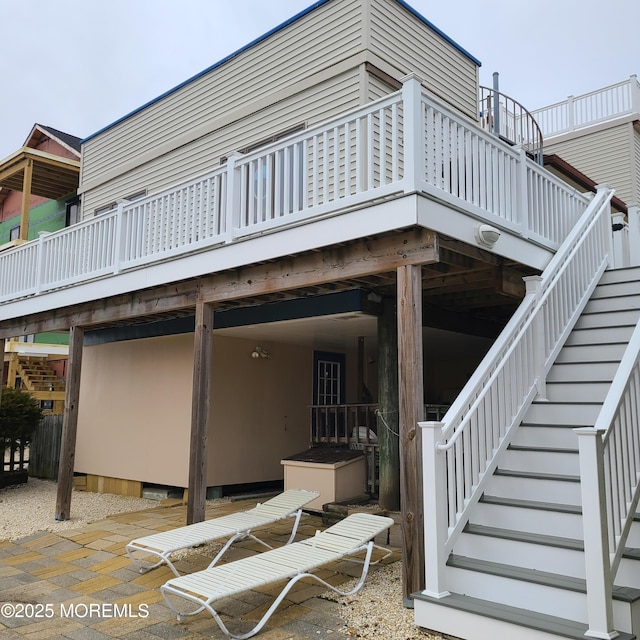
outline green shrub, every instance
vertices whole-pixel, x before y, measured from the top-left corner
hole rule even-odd
[[[20,389],[4,388],[1,390],[0,405],[0,438],[19,439],[22,444],[26,444],[42,419],[43,415],[39,402],[29,393]]]

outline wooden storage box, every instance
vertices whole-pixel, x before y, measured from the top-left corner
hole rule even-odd
[[[323,504],[340,501],[359,496],[366,492],[366,459],[362,451],[329,447],[314,447],[305,451],[283,459],[281,463],[284,467],[284,489],[300,489],[315,490],[320,492],[320,496],[304,507],[308,509],[322,511]]]

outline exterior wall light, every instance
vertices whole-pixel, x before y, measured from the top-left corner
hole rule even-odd
[[[476,232],[475,234],[476,240],[480,245],[491,248],[496,244],[501,234],[499,230],[487,224],[481,224],[476,227]]]

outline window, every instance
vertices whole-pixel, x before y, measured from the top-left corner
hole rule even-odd
[[[312,438],[328,439],[327,441],[337,442],[346,435],[345,413],[337,406],[345,403],[345,355],[340,353],[314,351],[313,394],[313,405],[327,408],[313,412],[312,423]]]
[[[79,198],[75,198],[66,203],[65,226],[70,226],[79,222],[80,222],[80,202]]]
[[[112,211],[116,209],[117,205],[118,204],[114,202],[95,209],[94,211],[94,215],[96,216],[103,215]]]
[[[115,202],[112,202],[106,205],[99,207],[94,210],[94,216],[102,215],[110,212],[116,209],[119,203],[123,201],[128,202],[132,202],[140,199],[146,197],[147,193],[146,190],[142,190],[123,198]]]
[[[20,238],[20,225],[16,225],[10,229],[9,236],[9,240],[11,241],[16,240]]]
[[[314,379],[313,400],[315,405],[338,405],[344,403],[344,397],[345,383],[344,374],[345,358],[344,354],[323,352],[314,352]]]

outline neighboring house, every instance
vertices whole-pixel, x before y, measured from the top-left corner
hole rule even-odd
[[[47,126],[35,124],[22,147],[0,162],[0,252],[38,238],[40,234],[54,232],[79,220],[79,202],[77,196],[80,168],[80,138]],[[6,345],[3,356],[7,369],[2,383],[12,387],[18,386],[29,390],[41,403],[45,413],[62,413],[64,397],[64,382],[68,337],[66,333],[49,332],[17,338]]]
[[[627,232],[626,223],[630,227],[629,232],[637,234],[640,227],[640,99],[640,84],[635,74],[628,79],[580,96],[571,96],[566,100],[534,111],[533,115],[539,123],[545,139],[544,152],[549,163],[557,165],[559,159],[569,163],[598,183],[613,186],[618,198],[631,207],[630,213],[624,206],[620,211],[627,215],[618,219],[621,235]],[[640,257],[636,255],[630,258],[636,264]]]
[[[629,79],[579,96],[571,96],[565,101],[535,110],[532,114],[540,125],[545,141],[544,150],[546,154],[555,154],[601,184],[608,184],[614,187],[619,198],[629,204],[640,204],[640,121],[638,117],[640,110],[640,85],[636,75],[632,75]]]
[[[637,286],[635,271],[614,270],[610,188],[583,195],[578,171],[568,183],[541,166],[540,139],[530,127],[492,130],[487,94],[478,87],[478,61],[401,0],[322,0],[243,49],[82,141],[82,223],[0,254],[0,339],[23,333],[69,330],[71,346],[56,518],[69,518],[73,474],[85,474],[104,486],[158,484],[188,488],[188,521],[202,520],[206,492],[283,481],[282,459],[316,444],[343,444],[379,452],[380,503],[401,510],[405,599],[412,599],[418,625],[463,637],[549,638],[566,631],[612,638],[614,629],[638,633],[639,572],[625,568],[617,575],[627,600],[612,610],[611,587],[619,550],[637,538],[637,480],[628,470],[640,469],[634,397],[620,416],[614,399],[605,402],[621,446],[612,448],[592,428],[609,389],[625,391],[629,385],[612,379],[627,342],[637,321],[635,302],[623,312],[624,322],[602,313],[585,317],[607,280],[629,280],[613,286],[615,295]],[[608,470],[621,482],[597,488],[605,448]],[[614,503],[620,486],[625,500],[613,519],[600,508]],[[575,334],[574,326],[603,324],[603,332]],[[565,518],[572,521],[564,545],[555,545]],[[626,355],[621,370],[632,379],[636,360]],[[526,111],[505,109],[516,124],[522,116],[536,129]],[[610,522],[614,569],[604,550]],[[579,439],[569,427],[575,421],[587,428]],[[603,370],[611,378],[590,380],[587,374]],[[585,477],[578,479],[578,439]],[[565,573],[550,580],[556,564]],[[547,525],[544,513],[560,514]],[[580,485],[588,498],[581,508]],[[606,345],[591,350],[591,339]]]
[[[1,385],[13,388],[20,388],[30,392],[35,399],[39,401],[44,414],[62,414],[64,408],[66,367],[68,354],[68,345],[64,341],[66,334],[46,334],[46,336],[36,336],[41,342],[23,340],[10,340],[5,343],[4,358],[6,365]],[[54,339],[59,339],[59,343],[53,343]]]
[[[50,232],[59,230],[78,219],[77,191],[80,169],[80,138],[40,124],[35,124],[22,147],[0,162],[0,251],[28,240],[37,239],[40,232]]]

